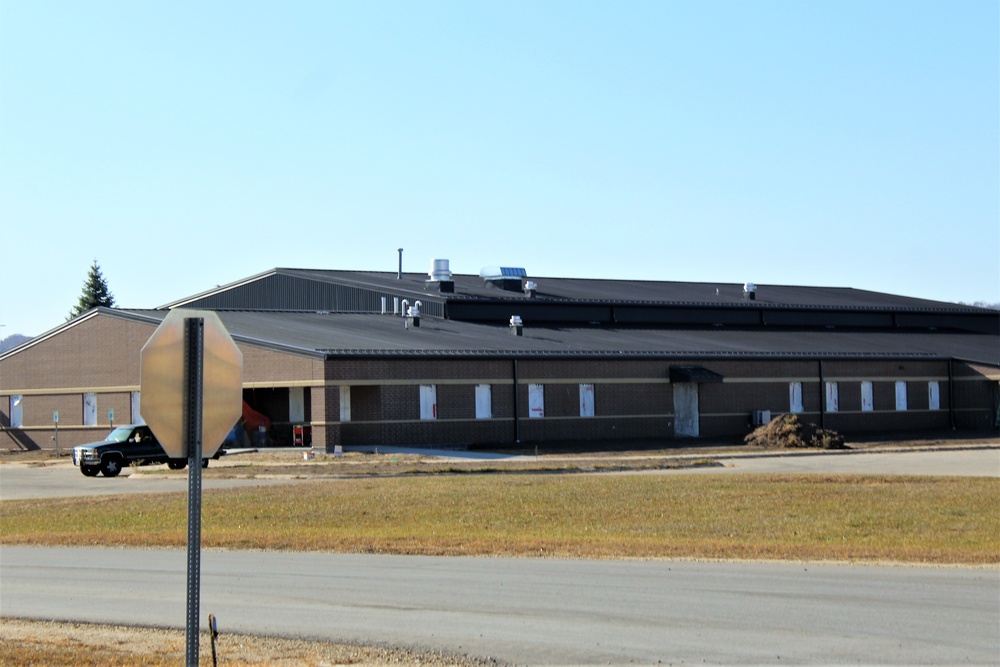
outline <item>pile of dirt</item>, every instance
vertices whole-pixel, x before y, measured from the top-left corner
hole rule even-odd
[[[844,438],[835,431],[819,428],[816,424],[804,423],[795,414],[784,414],[759,427],[745,437],[744,441],[748,446],[769,449],[801,448],[832,449],[846,449]]]

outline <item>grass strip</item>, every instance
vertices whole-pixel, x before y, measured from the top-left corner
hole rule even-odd
[[[203,547],[407,554],[538,556],[597,558],[685,558],[889,561],[924,563],[994,564],[1000,562],[1000,479],[982,478],[828,475],[538,475],[522,476],[477,475],[348,479],[291,482],[282,485],[203,492]],[[182,547],[186,539],[186,493],[0,502],[0,544],[20,544]]]

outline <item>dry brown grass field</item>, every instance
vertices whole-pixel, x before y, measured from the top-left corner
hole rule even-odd
[[[275,451],[229,457],[205,470],[206,478],[286,479],[288,484],[203,492],[203,546],[215,548],[418,554],[592,558],[670,558],[788,560],[997,566],[1000,561],[1000,480],[991,478],[916,477],[885,475],[659,475],[651,471],[713,465],[712,457],[734,451],[730,446],[698,448],[696,452],[645,450],[548,455],[521,461],[456,461],[401,454],[353,454],[304,460],[301,451]],[[0,502],[0,544],[29,544],[181,547],[186,541],[186,493]],[[172,665],[184,660],[183,631],[0,620],[0,665]],[[485,663],[464,657],[259,637],[222,636],[219,649],[226,665],[472,665]],[[0,460],[64,465],[48,455],[6,454]],[[129,471],[137,475],[186,477],[186,473],[154,467]],[[201,641],[202,664],[211,664],[207,638]],[[880,443],[854,443],[853,447],[872,447]],[[901,443],[918,447],[935,443]]]

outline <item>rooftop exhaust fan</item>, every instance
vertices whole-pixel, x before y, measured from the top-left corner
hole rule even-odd
[[[454,283],[450,269],[450,261],[446,259],[433,259],[431,269],[428,275],[429,276],[425,284],[425,288],[432,287],[436,287],[442,293],[454,293]]]

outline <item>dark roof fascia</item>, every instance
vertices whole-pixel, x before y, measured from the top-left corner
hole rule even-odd
[[[974,307],[956,307],[872,306],[854,305],[792,304],[762,301],[719,302],[697,301],[666,301],[611,299],[576,299],[572,298],[540,295],[533,298],[513,296],[509,298],[481,297],[474,295],[444,294],[440,297],[447,303],[466,304],[471,302],[491,306],[509,306],[513,304],[568,305],[607,307],[621,306],[659,308],[687,308],[708,309],[812,311],[817,312],[828,311],[866,313],[884,312],[891,313],[936,314],[965,314],[996,318],[1000,322],[1000,312]]]
[[[404,358],[411,359],[474,358],[484,360],[542,359],[591,360],[623,359],[628,360],[690,360],[697,359],[726,360],[731,359],[754,360],[838,360],[947,361],[954,358],[930,353],[847,353],[825,352],[814,353],[794,352],[767,352],[671,351],[537,351],[471,350],[378,350],[347,349],[343,350],[319,350],[327,360],[346,359]],[[975,363],[991,365],[987,362],[969,361]]]

